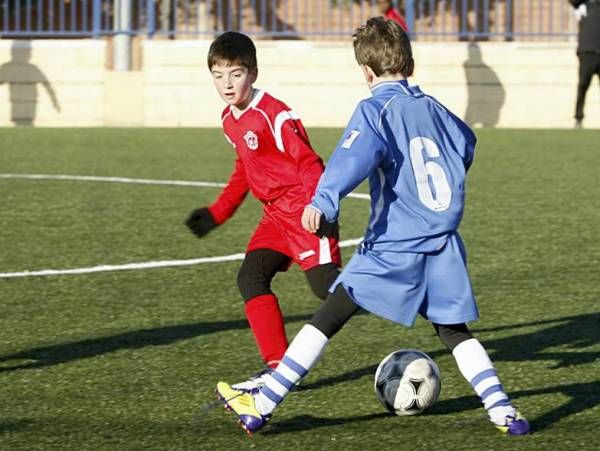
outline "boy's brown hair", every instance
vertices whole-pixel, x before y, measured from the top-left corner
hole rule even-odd
[[[414,67],[411,44],[408,36],[398,24],[391,20],[386,20],[382,17],[375,17],[367,20],[366,25],[357,28],[353,36],[353,42],[356,61],[361,65],[368,65],[378,77],[385,74],[393,74],[400,73],[405,77],[412,75]]]
[[[247,68],[249,72],[257,69],[256,49],[254,44],[250,38],[242,33],[228,31],[217,37],[212,43],[209,49],[207,60],[209,71],[216,64],[220,62],[226,62],[232,64],[237,64]]]

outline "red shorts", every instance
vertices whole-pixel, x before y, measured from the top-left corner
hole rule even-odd
[[[283,213],[265,206],[265,212],[247,246],[247,252],[259,249],[270,249],[281,253],[290,257],[291,261],[296,263],[305,271],[321,264],[333,263],[337,266],[341,266],[341,255],[337,238],[321,238],[304,230],[301,223],[302,208],[294,213]]]

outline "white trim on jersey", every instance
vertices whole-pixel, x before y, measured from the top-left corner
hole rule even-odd
[[[303,252],[298,255],[298,257],[300,260],[304,260],[314,255],[315,255],[316,252],[312,249]]]
[[[371,87],[371,92],[375,91],[375,90],[385,86],[392,85],[394,85],[399,82],[395,81],[387,81],[385,82],[381,82]]]
[[[405,93],[409,95],[413,95],[412,94],[398,79],[398,81],[394,81],[382,82],[372,87],[371,90],[372,92],[377,89],[384,86],[391,85],[400,85],[400,86]]]
[[[224,135],[226,139],[232,146],[232,147],[236,148],[236,146],[234,142],[230,139],[226,133],[224,133]]]
[[[260,101],[264,95],[264,91],[256,89],[253,98],[246,108],[242,110],[240,110],[235,107],[231,105],[229,106],[229,110],[227,114],[222,118],[222,124],[226,118],[231,115],[237,120],[239,120],[243,114],[252,109],[256,109],[255,107]]]
[[[281,129],[286,120],[298,120],[299,116],[291,110],[278,112],[273,124],[266,112],[257,106],[264,96],[265,92],[261,90],[257,89],[254,97],[248,106],[242,111],[236,119],[239,119],[243,113],[251,109],[252,109],[260,113],[266,121],[275,140],[276,148],[283,153],[285,150],[283,142]],[[236,116],[233,112],[231,106],[228,112],[222,119],[222,123],[230,115]]]
[[[256,106],[260,101],[264,95],[265,92],[261,90],[257,90],[257,94],[249,105],[248,108],[249,109],[251,108],[260,113],[263,115],[266,121],[269,126],[271,133],[275,136],[273,125],[265,111],[261,109]]]
[[[413,94],[410,90],[405,87],[402,83],[398,83],[402,89],[407,95],[412,96]]]
[[[260,101],[264,95],[264,91],[259,89],[257,89],[254,97],[248,106],[244,111],[249,110],[247,109],[255,108],[256,106]]]
[[[329,241],[327,237],[321,237],[319,243],[319,265],[330,263],[332,262],[331,254],[330,250]]]
[[[379,119],[378,126],[381,130],[382,124],[383,114],[384,110],[386,110],[389,105],[396,97],[394,94],[386,103],[385,103],[380,111],[379,115]]]
[[[261,109],[254,107],[254,110],[262,114],[264,117],[266,121],[269,126],[271,132],[273,136],[275,136],[275,132],[274,131],[273,126],[266,112]]]
[[[296,120],[300,117],[295,113],[290,110],[288,111],[282,111],[278,113],[275,119],[274,128],[274,136],[277,148],[282,152],[286,151],[285,150],[282,137],[282,126],[286,120]]]

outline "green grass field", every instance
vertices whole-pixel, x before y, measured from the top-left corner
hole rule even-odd
[[[0,278],[0,449],[58,449],[62,450],[169,449],[349,450],[392,449],[408,450],[593,449],[600,418],[600,281],[599,208],[600,131],[480,130],[478,152],[468,180],[467,207],[461,230],[469,254],[470,270],[482,317],[471,327],[490,352],[507,391],[532,424],[534,433],[529,437],[505,438],[489,425],[483,408],[428,324],[420,319],[411,330],[368,315],[358,315],[333,339],[324,356],[297,392],[290,395],[264,431],[249,439],[221,407],[203,413],[203,406],[214,400],[213,389],[218,380],[237,382],[261,367],[236,286],[237,261],[143,270],[112,271],[87,274]],[[191,209],[212,202],[219,188],[0,178],[0,273],[67,269],[240,254],[260,214],[260,205],[250,198],[230,222],[198,241],[181,223]],[[234,156],[219,130],[97,129],[0,129],[0,173],[77,175],[226,182]],[[371,383],[376,365],[388,352],[405,347],[420,349],[435,357],[444,377],[440,400],[428,413],[414,417],[392,417],[378,404]],[[276,277],[274,289],[280,296],[290,338],[309,318],[319,303],[311,294],[301,272],[295,268]],[[342,239],[360,238],[367,219],[368,201],[347,198],[342,212]],[[341,130],[315,129],[310,131],[314,146],[326,159]],[[354,249],[343,249],[345,261]]]

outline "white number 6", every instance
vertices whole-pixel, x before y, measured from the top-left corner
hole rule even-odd
[[[438,147],[435,142],[428,138],[422,137],[415,137],[410,142],[410,155],[413,171],[415,176],[419,199],[428,208],[435,211],[444,211],[449,207],[452,195],[450,187],[443,169],[440,165],[432,161],[424,162],[423,150],[429,158],[436,158],[440,155]],[[431,177],[431,181],[435,190],[435,198],[429,182],[429,177]]]

